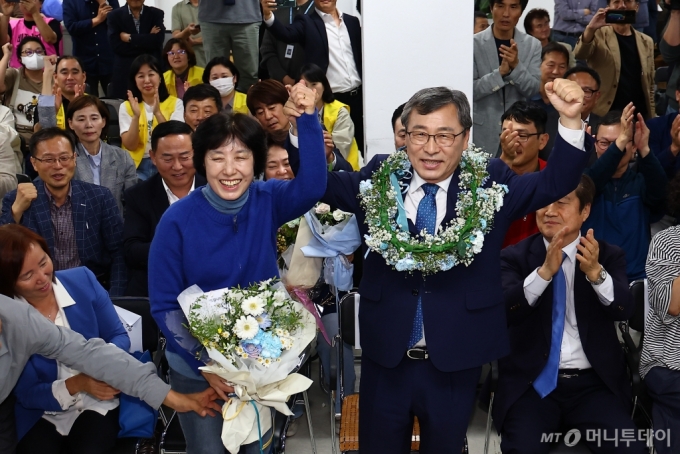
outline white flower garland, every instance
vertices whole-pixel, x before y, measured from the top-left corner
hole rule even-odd
[[[508,190],[506,185],[493,182],[490,188],[483,187],[488,178],[487,165],[489,156],[478,148],[469,148],[463,152],[460,164],[461,169],[458,198],[456,205],[456,217],[446,227],[440,226],[436,234],[432,235],[423,231],[416,237],[412,237],[409,231],[398,222],[397,217],[399,211],[397,198],[401,196],[393,186],[391,176],[395,175],[398,180],[410,173],[411,165],[406,151],[400,150],[388,157],[373,174],[371,179],[360,182],[360,200],[365,211],[369,234],[365,236],[367,247],[383,256],[387,263],[399,271],[419,271],[426,275],[448,270],[459,264],[470,265],[483,246],[484,236],[493,227],[494,215],[503,205],[503,199]]]

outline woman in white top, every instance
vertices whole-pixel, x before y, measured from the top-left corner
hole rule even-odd
[[[119,116],[119,123],[123,148],[129,152],[137,168],[137,174],[140,180],[145,180],[157,172],[149,157],[149,151],[151,147],[151,134],[156,125],[171,120],[183,121],[184,111],[182,100],[169,95],[160,67],[158,60],[150,55],[145,54],[138,57],[133,61],[130,72],[128,100],[120,105]]]
[[[108,385],[56,361],[34,354],[25,367],[14,390],[17,402],[15,408],[16,431],[19,441],[17,453],[63,454],[110,453],[115,445],[119,428],[117,390]],[[22,225],[10,224],[0,227],[0,293],[24,301],[58,326],[64,326],[82,334],[86,338],[100,338],[126,351],[130,348],[130,339],[118,318],[112,302],[91,271],[84,267],[54,272],[46,240]]]

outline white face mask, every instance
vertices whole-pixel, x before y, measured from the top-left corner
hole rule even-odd
[[[22,56],[21,59],[22,64],[29,70],[42,70],[44,67],[44,63],[43,56],[35,53],[30,56]]]
[[[229,95],[234,89],[233,77],[227,77],[225,78],[221,78],[210,81],[210,85],[217,89],[222,97]]]

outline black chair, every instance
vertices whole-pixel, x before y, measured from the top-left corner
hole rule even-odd
[[[119,112],[120,106],[126,101],[118,98],[106,98],[100,98],[103,103],[107,106],[109,113],[109,120],[107,124],[107,143],[114,146],[121,147],[122,143],[119,121]]]
[[[158,369],[163,356],[163,351],[164,339],[161,338],[159,330],[150,312],[150,307],[148,298],[142,297],[110,297],[113,304],[141,316],[142,322],[142,347],[144,351],[149,350],[154,356],[154,363]],[[115,454],[126,454],[133,453],[137,454],[154,453],[156,448],[156,439],[138,439],[124,438],[118,440],[115,449]],[[163,421],[159,418],[156,431],[160,430],[158,425],[164,425]]]

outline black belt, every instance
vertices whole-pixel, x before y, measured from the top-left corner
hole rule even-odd
[[[417,348],[412,348],[407,350],[406,355],[407,358],[415,360],[425,360],[429,359],[429,355],[427,349],[425,348],[421,348],[415,347]]]
[[[573,378],[590,374],[595,372],[592,368],[586,369],[558,369],[558,378]]]
[[[578,32],[564,32],[557,30],[553,30],[553,32],[562,34],[563,35],[571,37],[580,37],[582,33]]]
[[[348,96],[352,97],[357,96],[361,93],[361,86],[358,87],[349,91],[345,92],[336,93],[336,95],[339,94]]]

